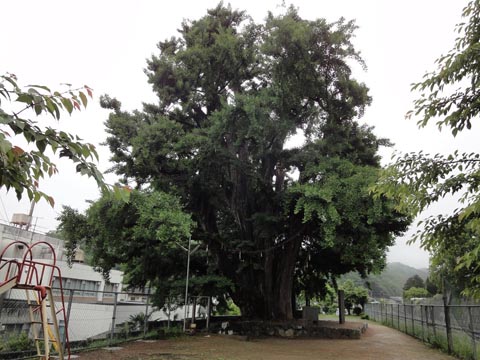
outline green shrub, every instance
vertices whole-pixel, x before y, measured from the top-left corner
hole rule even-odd
[[[174,327],[167,328],[163,328],[163,333],[166,339],[167,338],[183,336],[184,335],[183,328],[179,326],[172,326]]]
[[[2,343],[1,349],[5,351],[16,352],[29,350],[33,348],[33,341],[28,338],[28,334],[25,332],[21,332],[23,333],[18,334],[18,336],[13,336],[9,338],[8,339],[3,345]]]

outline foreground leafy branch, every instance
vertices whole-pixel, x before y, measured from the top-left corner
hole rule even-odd
[[[92,98],[92,89],[87,86],[75,89],[66,84],[67,89],[62,92],[54,91],[44,85],[29,85],[22,88],[18,83],[17,77],[13,74],[0,75],[0,187],[4,187],[8,190],[13,189],[19,201],[26,192],[29,199],[38,202],[42,197],[54,206],[54,198],[38,189],[39,180],[46,176],[50,177],[59,171],[47,154],[47,150],[51,150],[53,154],[70,159],[76,166],[76,172],[94,178],[103,192],[110,188],[105,184],[103,176],[92,161],[98,161],[98,154],[93,144],[85,143],[77,136],[48,127],[42,128],[27,115],[33,111],[36,116],[47,114],[58,120],[65,111],[70,114],[74,111],[79,111],[87,106],[88,98]],[[23,136],[29,147],[17,145],[22,141],[17,135]]]
[[[432,253],[431,267],[434,277],[447,279],[452,283],[465,295],[480,298],[480,153],[461,153],[457,151],[447,156],[437,154],[433,157],[423,153],[412,153],[397,157],[395,162],[384,171],[381,179],[375,189],[378,194],[385,195],[396,200],[398,209],[409,210],[414,216],[446,196],[458,196],[458,208],[449,214],[432,216],[419,223],[421,227],[411,241],[420,241],[421,246]],[[457,31],[464,34],[457,39],[455,47],[446,55],[437,60],[438,68],[436,72],[426,74],[423,81],[413,85],[412,90],[420,91],[420,98],[414,102],[414,109],[407,114],[407,118],[419,116],[418,124],[421,128],[435,118],[438,128],[449,127],[455,137],[459,131],[472,128],[472,121],[478,116],[480,109],[480,68],[478,64],[478,56],[480,48],[480,1],[472,1],[464,8],[463,15],[468,20],[457,26]]]

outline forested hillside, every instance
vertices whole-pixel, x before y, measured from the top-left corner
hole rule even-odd
[[[428,269],[417,269],[401,263],[396,262],[394,263],[389,263],[383,272],[377,275],[372,275],[365,279],[361,278],[358,273],[351,272],[341,277],[339,281],[340,284],[349,279],[351,279],[355,284],[360,285],[366,284],[372,291],[372,296],[376,298],[395,296],[402,296],[402,289],[407,279],[417,274],[424,280],[428,277]]]

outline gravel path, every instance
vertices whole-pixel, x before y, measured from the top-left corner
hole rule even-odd
[[[77,354],[78,358],[84,360],[104,359],[109,360],[117,359],[132,360],[253,360],[312,360],[316,359],[333,360],[367,360],[398,360],[450,360],[455,359],[435,349],[430,348],[414,338],[392,329],[376,324],[369,324],[369,327],[360,340],[292,339],[269,338],[250,341],[244,341],[234,337],[214,335],[207,336],[201,335],[177,339],[150,341],[138,341],[121,345],[122,349],[114,351],[101,350]]]

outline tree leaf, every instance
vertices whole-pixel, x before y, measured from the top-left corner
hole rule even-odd
[[[79,96],[81,100],[84,107],[86,107],[88,102],[86,95],[82,92],[79,92]]]

